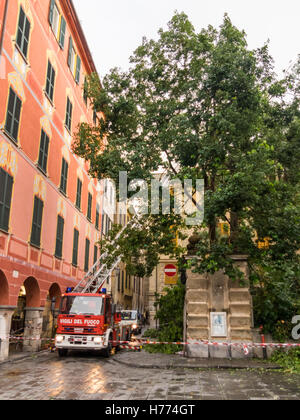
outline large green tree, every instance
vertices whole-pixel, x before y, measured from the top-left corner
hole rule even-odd
[[[236,252],[248,254],[252,281],[264,285],[272,278],[287,279],[288,289],[297,295],[299,288],[299,258],[296,251],[300,248],[299,207],[299,138],[300,133],[299,104],[299,68],[298,64],[282,81],[276,78],[267,45],[255,50],[248,49],[245,33],[234,26],[226,14],[219,30],[210,26],[197,33],[185,13],[175,13],[166,30],[159,30],[157,41],[144,39],[132,56],[130,69],[125,72],[113,68],[100,85],[96,74],[91,77],[88,84],[88,93],[95,110],[104,116],[98,126],[80,125],[74,148],[75,152],[90,162],[92,175],[98,178],[109,177],[118,184],[120,171],[127,171],[129,180],[140,178],[150,182],[155,171],[162,167],[169,178],[204,180],[205,196],[205,213],[203,223],[194,229],[197,239],[194,252],[198,256],[192,262],[196,271],[212,273],[222,268],[230,277],[242,279],[242,273],[235,269],[230,256]],[[141,220],[140,228],[128,229],[121,240],[120,251],[133,272],[150,273],[158,261],[159,254],[185,255],[186,250],[176,247],[172,238],[175,232],[184,232],[185,219],[171,211],[169,215],[144,216]],[[228,236],[220,235],[217,227],[220,220],[228,224]],[[268,248],[258,248],[258,242],[268,238]]]

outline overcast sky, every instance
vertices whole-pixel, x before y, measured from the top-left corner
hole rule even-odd
[[[289,66],[290,62],[294,62],[300,52],[300,0],[161,0],[73,0],[97,68],[101,78],[112,68],[117,66],[125,70],[129,67],[129,57],[140,44],[143,36],[156,39],[158,28],[165,28],[176,10],[186,13],[198,32],[210,24],[217,28],[222,24],[224,13],[228,13],[234,25],[246,32],[249,48],[261,47],[269,38],[270,42],[270,52],[275,61],[276,69],[278,73]]]

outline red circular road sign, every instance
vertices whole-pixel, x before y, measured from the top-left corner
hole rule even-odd
[[[164,270],[165,274],[166,275],[170,277],[174,277],[177,273],[177,269],[175,265],[173,264],[169,264],[167,265],[166,265]]]

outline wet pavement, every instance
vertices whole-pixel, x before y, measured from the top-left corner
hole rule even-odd
[[[106,359],[97,355],[85,353],[71,353],[68,357],[60,359],[56,353],[45,352],[36,356],[32,356],[22,360],[13,360],[7,363],[0,364],[0,400],[107,400],[111,401],[116,400],[221,400],[225,399],[234,400],[253,400],[260,399],[277,400],[281,399],[292,400],[300,400],[300,375],[291,375],[276,371],[229,369],[195,369],[181,368],[157,369],[127,366],[117,361],[118,355]],[[136,360],[140,357],[140,353],[134,353]],[[126,355],[126,351],[120,353],[123,359]]]
[[[165,369],[208,369],[206,368],[215,369],[264,369],[271,370],[282,369],[277,365],[268,360],[247,358],[239,359],[218,359],[216,358],[212,359],[188,358],[178,354],[174,354],[170,355],[168,354],[150,353],[143,351],[137,353],[134,351],[129,351],[125,352],[119,352],[114,356],[114,360],[128,367],[148,368]]]

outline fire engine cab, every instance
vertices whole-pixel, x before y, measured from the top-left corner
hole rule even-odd
[[[121,318],[120,313],[116,312],[116,305],[112,304],[112,299],[110,295],[106,293],[106,289],[102,289],[100,293],[75,293],[69,292],[62,295],[62,298],[57,323],[57,333],[55,339],[55,343],[59,356],[66,356],[69,350],[95,350],[100,352],[108,358],[113,347],[118,348],[118,342],[120,339],[120,324]]]

